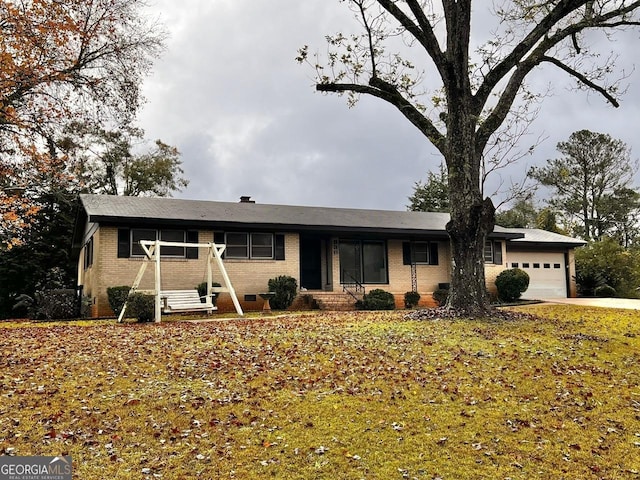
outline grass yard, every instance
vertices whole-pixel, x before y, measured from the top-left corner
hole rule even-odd
[[[404,312],[308,314],[224,321],[118,325],[114,322],[0,323],[0,452],[13,455],[73,455],[74,478],[83,479],[254,479],[640,479],[640,311],[542,305],[520,308],[544,318],[512,321],[470,320],[405,321]]]

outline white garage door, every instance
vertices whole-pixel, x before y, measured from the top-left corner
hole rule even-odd
[[[528,273],[530,277],[530,283],[528,289],[523,293],[522,298],[527,299],[562,298],[567,298],[566,284],[565,261],[564,253],[515,252],[509,252],[507,260],[510,268],[520,268]]]

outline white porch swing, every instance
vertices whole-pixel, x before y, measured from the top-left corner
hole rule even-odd
[[[138,290],[139,285],[150,261],[154,261],[155,268],[154,281],[154,290],[146,290],[143,292],[155,296],[155,321],[160,322],[163,311],[168,312],[206,311],[210,313],[218,308],[213,305],[212,293],[226,292],[230,294],[238,315],[243,316],[243,312],[222,260],[222,254],[226,248],[226,244],[204,243],[194,243],[141,240],[140,244],[145,254],[142,264],[130,290],[126,301],[118,317],[119,324],[123,320],[129,297]],[[161,259],[160,250],[161,246],[167,246],[191,248],[208,248],[206,268],[207,280],[207,291],[205,297],[205,302],[201,302],[200,298],[195,289],[189,290],[169,290],[163,291],[161,287]],[[212,287],[212,266],[214,259],[222,276],[224,287]]]

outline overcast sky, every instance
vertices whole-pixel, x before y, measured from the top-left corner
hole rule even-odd
[[[357,107],[349,109],[344,98],[316,93],[311,68],[295,63],[297,49],[307,43],[312,51],[325,51],[325,35],[353,28],[351,12],[337,0],[153,0],[151,10],[168,29],[167,49],[142,89],[147,101],[138,121],[150,139],[158,138],[179,148],[189,186],[174,197],[205,200],[234,201],[247,194],[260,203],[405,210],[415,182],[426,178],[427,171],[436,171],[442,159],[433,146],[393,108],[378,99],[362,97]],[[556,156],[555,145],[580,128],[609,134],[631,146],[633,159],[640,157],[640,71],[633,71],[627,82],[631,84],[618,109],[612,108],[598,94],[570,91],[571,82],[548,67],[535,73],[530,82],[542,91],[551,85],[553,94],[543,101],[540,115],[531,128],[530,142],[540,134],[547,138],[534,155],[502,175],[504,182],[521,180],[528,167]],[[629,71],[640,62],[639,33],[624,34],[612,47],[621,53]],[[491,189],[499,182],[495,177]]]

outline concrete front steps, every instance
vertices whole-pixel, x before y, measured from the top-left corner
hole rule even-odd
[[[351,311],[355,310],[355,304],[356,300],[350,295],[346,293],[340,292],[308,291],[302,291],[294,301],[293,310],[298,302],[309,305],[309,298],[310,296],[321,310],[334,311]]]

